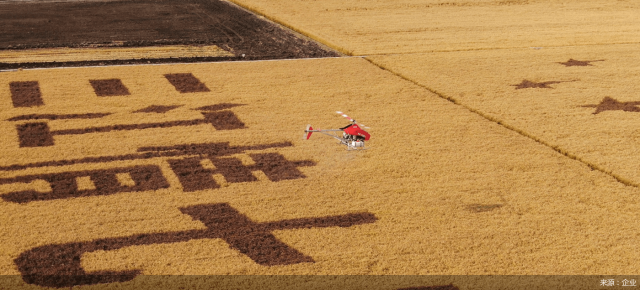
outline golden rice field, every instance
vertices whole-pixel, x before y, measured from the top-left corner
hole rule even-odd
[[[2,252],[0,271],[6,275],[19,275],[16,259],[33,248],[98,241],[154,233],[160,240],[106,251],[94,249],[81,255],[80,267],[86,273],[134,271],[144,275],[238,275],[329,275],[598,274],[634,273],[636,254],[638,190],[536,142],[439,97],[360,58],[332,59],[32,70],[1,73],[0,86],[7,88],[16,82],[38,82],[42,105],[13,108],[14,94],[5,89],[0,96],[2,106],[2,180],[31,177],[2,185]],[[202,230],[208,227],[184,209],[223,204],[255,223],[275,223],[279,221],[352,215],[356,221],[351,225],[272,230],[273,237],[308,258],[299,262],[258,262],[219,238],[194,238],[166,243],[169,233]],[[348,152],[332,139],[314,135],[310,140],[302,140],[302,130],[307,123],[326,128],[342,126],[346,122],[333,112],[339,108],[372,128],[368,151]],[[186,144],[227,143],[229,147],[254,146],[219,157],[198,153],[121,160],[116,158]],[[244,125],[240,128],[218,130],[209,123],[185,124],[203,118],[203,110],[222,104]],[[35,122],[47,123],[53,144],[21,146],[16,127]],[[176,164],[194,160],[208,176],[218,187],[200,188],[179,176],[186,173]],[[259,163],[283,164],[256,155],[272,153],[298,165],[288,179],[266,176],[270,169]],[[180,93],[166,75],[192,74],[208,91]],[[119,79],[129,94],[99,97],[91,81]],[[145,189],[136,178],[135,166],[158,168],[164,181]],[[249,168],[255,180],[237,182],[238,174],[222,170],[235,159],[239,168]],[[48,184],[53,175],[75,182],[75,190]],[[110,192],[99,176],[117,177],[118,189]],[[411,281],[403,280],[384,289],[415,286]],[[465,289],[463,282],[445,280],[436,285],[454,284]],[[141,277],[118,285],[125,288],[141,281]],[[15,195],[30,190],[34,195]],[[86,289],[114,284],[97,284]],[[147,124],[174,124],[153,127]],[[145,124],[145,128],[125,129]],[[68,117],[84,115],[85,119]]]
[[[447,52],[406,56],[382,56],[369,58],[374,62],[421,84],[428,84],[429,88],[508,126],[519,129],[525,134],[614,176],[624,183],[636,187],[640,186],[639,155],[640,123],[639,114],[640,97],[637,92],[640,69],[640,60],[637,56],[638,44],[610,46],[593,46],[529,49],[514,49],[497,51]],[[464,77],[471,74],[477,75],[473,77]]]
[[[233,2],[351,56],[336,58],[41,69],[0,71],[0,259],[1,289],[271,289],[614,289],[600,284],[601,279],[636,277],[640,228],[640,172],[637,168],[640,112],[637,16],[640,6],[632,1],[489,1],[345,1],[233,0]],[[158,57],[233,55],[214,46],[194,48],[177,46],[161,48],[60,49],[0,54],[5,59],[42,61],[116,59],[151,53]],[[349,123],[334,112],[341,111],[372,128],[367,150],[348,151],[333,138],[316,133],[304,141],[303,130],[308,123],[316,129],[341,128]],[[560,275],[595,275],[581,279]]]
[[[439,0],[360,1],[356,0],[297,1],[293,0],[232,0],[232,2],[261,14],[350,55],[369,55],[423,53],[436,51],[493,49],[525,47],[636,43],[640,41],[637,17],[640,5],[637,1],[579,0],[466,0],[445,1]]]

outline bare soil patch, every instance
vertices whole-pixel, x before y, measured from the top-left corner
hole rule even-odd
[[[140,59],[105,61],[73,61],[41,63],[8,63],[0,64],[0,69],[119,64],[170,62],[191,62],[208,61],[274,59],[320,57],[336,57],[338,53],[323,48],[314,42],[299,37],[292,32],[229,3],[221,1],[189,0],[135,0],[131,1],[88,2],[44,2],[10,3],[0,5],[0,50],[15,49],[68,47],[133,47],[167,45],[215,45],[234,54],[234,57],[186,57],[163,59]]]

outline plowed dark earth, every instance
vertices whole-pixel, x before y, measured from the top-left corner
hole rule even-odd
[[[312,41],[304,39],[289,31],[229,3],[215,0],[134,0],[128,1],[80,2],[0,2],[0,50],[34,48],[116,46],[128,47],[168,45],[216,45],[223,49],[235,53],[235,57],[208,57],[130,60],[62,62],[50,63],[3,63],[0,59],[0,69],[60,66],[102,65],[111,64],[245,60],[328,57],[340,56],[335,52],[324,48]]]

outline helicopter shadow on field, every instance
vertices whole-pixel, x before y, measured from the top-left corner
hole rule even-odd
[[[470,203],[465,205],[465,209],[470,212],[473,213],[477,213],[488,212],[493,211],[499,209],[508,205],[507,201],[504,197],[502,193],[498,192],[496,192],[496,196],[500,199],[500,203]]]
[[[323,161],[318,165],[323,165],[324,169],[328,171],[339,171],[348,168],[351,163],[356,159],[359,152],[355,151],[348,151],[341,148],[338,150],[332,150],[323,154],[325,157]]]

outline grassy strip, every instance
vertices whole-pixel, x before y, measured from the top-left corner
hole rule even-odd
[[[198,47],[182,45],[177,46],[145,47],[91,48],[59,48],[43,49],[21,50],[6,50],[0,51],[0,57],[3,63],[30,63],[53,62],[89,61],[112,60],[122,60],[152,58],[203,57],[233,57],[233,54],[214,45]]]

